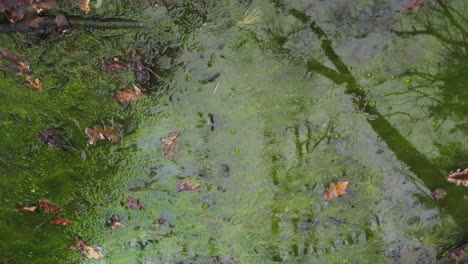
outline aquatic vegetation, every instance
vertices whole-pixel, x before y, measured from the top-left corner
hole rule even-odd
[[[251,7],[243,11],[242,15],[238,22],[233,26],[230,28],[239,28],[246,29],[250,28],[254,26],[260,21],[262,14],[261,10],[260,9],[255,7]]]

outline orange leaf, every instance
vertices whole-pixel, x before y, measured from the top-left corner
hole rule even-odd
[[[88,136],[88,144],[93,144],[99,139],[106,139],[112,142],[116,142],[120,139],[117,132],[115,123],[111,122],[112,126],[111,127],[107,126],[104,126],[104,128],[98,127],[100,126],[95,126],[93,129],[87,128],[85,130],[86,135]]]
[[[41,91],[43,90],[42,83],[41,83],[39,78],[35,78],[33,82],[31,78],[29,75],[24,79],[29,83],[25,85],[29,87],[34,91]]]
[[[67,226],[71,224],[72,222],[69,220],[65,218],[57,218],[59,219],[55,219],[49,222],[55,224],[57,225],[66,226]]]
[[[134,102],[144,95],[144,93],[135,85],[133,85],[133,90],[127,87],[124,91],[118,91],[116,95],[112,97],[119,101],[119,103],[123,104],[126,103],[130,103]]]
[[[330,187],[326,189],[326,191],[323,196],[324,199],[327,200],[332,200],[344,194],[346,194],[347,185],[349,184],[349,181],[340,181],[336,184],[330,184]]]
[[[87,242],[80,239],[75,239],[75,244],[69,247],[69,249],[73,249],[78,250],[89,259],[100,259],[104,258],[104,257],[101,252],[101,248],[98,247],[88,243]]]
[[[179,192],[193,191],[197,189],[202,185],[200,184],[193,184],[188,181],[184,181],[184,182],[178,184],[178,192]]]
[[[89,7],[90,0],[78,0],[78,2],[73,3],[78,6],[83,13],[88,14],[90,11],[90,5]]]
[[[61,214],[60,210],[56,207],[59,205],[51,203],[46,200],[39,200],[39,206],[44,209],[44,210],[46,213]]]

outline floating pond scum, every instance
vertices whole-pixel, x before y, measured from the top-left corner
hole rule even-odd
[[[35,264],[93,263],[126,264],[166,264],[381,263],[467,263],[468,239],[468,2],[464,0],[214,0],[0,0],[0,263]]]

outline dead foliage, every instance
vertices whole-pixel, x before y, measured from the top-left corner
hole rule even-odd
[[[346,193],[345,189],[346,190],[349,183],[349,181],[340,181],[336,184],[330,184],[330,188],[326,188],[325,194],[324,192],[323,198],[326,200],[332,200]]]
[[[65,227],[71,224],[72,222],[66,218],[59,218],[55,219],[49,222],[51,223],[62,226],[66,226]]]
[[[81,239],[75,238],[75,244],[74,244],[68,248],[74,250],[80,250],[80,253],[84,255],[89,259],[100,259],[104,258],[101,248],[88,243],[85,241]]]
[[[27,16],[31,16],[36,15],[40,13],[44,10],[52,8],[52,7],[56,1],[54,0],[0,0],[0,13],[5,13],[8,15],[10,23],[15,23],[21,20]]]
[[[468,169],[463,170],[459,169],[458,170],[449,174],[447,180],[452,183],[456,183],[454,184],[459,185],[466,187],[468,187]]]
[[[92,129],[88,128],[85,129],[85,133],[88,137],[88,144],[93,144],[99,139],[103,140],[105,139],[110,141],[113,143],[119,141],[120,139],[115,123],[111,121],[111,126],[105,126],[102,128],[98,126],[96,126]]]
[[[173,159],[174,155],[177,155],[179,150],[180,144],[180,139],[181,133],[179,132],[173,132],[168,135],[168,137],[163,138],[160,140],[164,143],[160,146],[160,148],[163,154],[164,158],[171,160]]]
[[[143,204],[138,198],[128,197],[127,198],[127,202],[125,204],[129,206],[131,209],[138,210],[142,210],[143,208]]]
[[[197,190],[201,185],[202,184],[194,183],[190,183],[189,181],[185,181],[183,182],[178,184],[178,189],[177,187],[178,192],[182,192],[193,191]]]
[[[43,209],[45,213],[52,213],[58,215],[62,214],[57,206],[59,205],[51,203],[46,200],[39,200],[39,207]]]
[[[133,85],[133,89],[128,88],[128,86],[125,90],[121,91],[118,91],[116,95],[113,96],[113,98],[117,100],[120,104],[132,103],[136,101],[142,96],[145,94],[135,85]]]

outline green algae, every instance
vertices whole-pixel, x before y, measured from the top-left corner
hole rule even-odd
[[[307,8],[306,1],[275,6],[267,1],[254,2],[260,18],[254,27],[232,28],[241,17],[246,5],[232,1],[188,2],[167,12],[162,6],[121,6],[97,7],[96,15],[124,14],[134,20],[141,9],[156,22],[152,30],[80,30],[48,48],[41,44],[30,49],[10,36],[0,38],[0,44],[31,60],[33,72],[42,78],[46,92],[33,92],[15,80],[14,74],[5,73],[0,81],[0,155],[1,191],[0,260],[14,259],[20,263],[79,263],[80,253],[66,249],[76,236],[101,247],[106,258],[91,263],[371,263],[434,263],[441,247],[466,237],[466,206],[462,203],[467,190],[446,184],[444,177],[449,171],[466,165],[466,133],[461,129],[466,98],[458,97],[464,76],[459,74],[466,65],[466,58],[458,56],[437,74],[434,83],[424,83],[414,72],[427,71],[427,65],[439,69],[438,62],[444,60],[440,42],[429,36],[425,39],[427,47],[411,49],[421,40],[399,38],[376,54],[354,56],[355,44],[374,45],[379,37],[388,33],[388,24],[382,23],[373,27],[361,23],[355,30],[348,23],[363,10],[382,7],[380,0],[354,6],[342,25],[326,23],[340,6],[329,4],[317,7],[317,25],[311,27],[305,15],[315,11]],[[145,47],[160,56],[165,44],[178,42],[181,53],[176,65],[164,76],[171,84],[146,93],[136,104],[121,106],[111,99],[112,94],[123,86],[121,81],[99,71],[102,58],[128,54],[129,47]],[[66,228],[50,225],[51,215],[18,212],[14,209],[23,203],[35,203],[40,198],[58,204],[73,224]],[[96,145],[86,145],[85,127],[108,124],[109,119],[116,121],[124,141],[114,144],[100,140]],[[421,82],[429,90],[440,91],[446,105],[430,98],[437,92],[429,92],[423,106],[417,101],[402,101],[397,93]],[[158,149],[162,138],[175,131],[181,131],[181,152],[173,161],[165,160]],[[334,201],[323,201],[322,196],[326,185],[339,180],[351,181],[348,193]],[[36,137],[40,130],[51,128],[63,132],[64,148],[46,147]],[[177,193],[177,184],[187,179],[203,184],[199,192]],[[449,189],[448,200],[431,201],[430,190],[442,186]],[[125,216],[127,227],[111,230],[107,223],[113,216]],[[142,211],[131,210],[124,203],[129,195],[145,203]],[[412,25],[430,14],[423,13],[413,19],[402,14],[398,21]],[[205,74],[214,72],[221,73],[213,82],[199,83]],[[411,68],[403,68],[410,54],[415,60]],[[432,115],[443,121],[445,125],[432,126]],[[135,81],[130,73],[124,80],[129,83]],[[414,156],[423,161],[409,164]],[[327,35],[328,42],[316,37]]]

